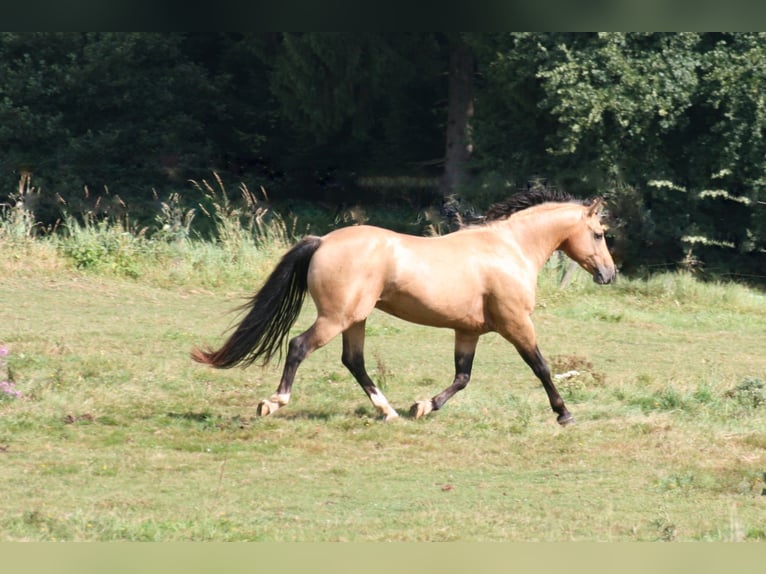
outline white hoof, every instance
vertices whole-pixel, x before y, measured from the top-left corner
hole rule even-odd
[[[417,419],[427,415],[433,411],[433,404],[431,400],[421,400],[412,405],[410,412],[412,416]]]
[[[275,393],[268,399],[262,400],[259,404],[256,412],[257,416],[267,416],[274,413],[276,411],[281,407],[286,405],[290,399],[290,393],[285,393],[281,394]]]
[[[273,401],[267,400],[263,400],[258,404],[256,412],[257,416],[267,416],[274,413],[280,407],[279,403]]]
[[[399,418],[399,414],[393,409],[391,409],[391,411],[386,414],[385,417],[385,422],[388,422],[393,421]]]

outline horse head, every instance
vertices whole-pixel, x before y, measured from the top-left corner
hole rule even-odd
[[[571,233],[561,245],[564,252],[592,275],[595,282],[599,284],[610,284],[616,277],[616,267],[607,246],[604,234],[606,229],[601,222],[601,213],[603,206],[604,198],[597,198],[589,204],[584,206],[582,217]]]

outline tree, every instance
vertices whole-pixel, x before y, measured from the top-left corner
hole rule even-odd
[[[279,45],[271,60],[270,90],[279,104],[279,113],[282,124],[298,147],[293,150],[293,166],[313,164],[318,169],[332,168],[358,171],[373,170],[405,170],[415,163],[428,161],[433,158],[443,137],[434,126],[439,126],[443,112],[438,103],[444,99],[440,78],[442,50],[438,37],[432,34],[412,33],[296,33],[281,34]]]
[[[78,34],[56,33],[35,33],[27,34],[1,33],[0,38],[0,77],[4,78],[0,86],[0,147],[4,150],[0,157],[0,167],[4,180],[10,175],[10,184],[15,187],[21,172],[42,171],[55,165],[59,147],[70,135],[62,102],[74,88],[75,82],[71,71],[77,64],[83,43],[82,36]]]
[[[529,179],[544,179],[579,195],[607,194],[626,268],[700,258],[711,266],[732,267],[756,274],[766,274],[766,35],[753,33],[0,33],[0,175],[4,192],[15,190],[21,173],[30,173],[54,214],[54,198],[80,196],[85,185],[99,193],[106,185],[134,207],[152,199],[153,189],[188,189],[187,179],[208,176],[213,169],[254,186],[265,185],[273,198],[296,196],[320,200],[331,186],[352,201],[371,200],[372,190],[356,185],[362,175],[418,175],[439,181],[442,197],[456,192],[482,203],[524,186]],[[403,200],[416,191],[407,187],[395,197]],[[419,197],[438,198],[434,186]]]
[[[689,234],[696,240],[693,244],[709,258],[718,259],[718,264],[734,259],[739,266],[752,273],[762,274],[766,271],[766,169],[766,34],[760,33],[709,34],[701,62],[701,88],[697,102],[694,131],[688,135],[696,160],[693,166],[697,177],[693,185],[702,218]]]
[[[457,34],[451,34],[449,38],[448,98],[447,111],[446,144],[444,167],[444,173],[441,184],[442,195],[446,197],[466,183],[468,162],[471,156],[473,145],[471,139],[471,119],[473,115],[474,57],[472,47]]]
[[[764,37],[753,34],[686,34],[630,33],[572,34],[521,33],[478,37],[476,43],[485,84],[477,95],[476,146],[484,168],[504,172],[516,184],[538,174],[581,194],[606,193],[612,195],[612,208],[626,249],[626,267],[651,262],[677,262],[697,251],[716,264],[743,253],[752,262],[764,253],[762,211],[754,208],[763,199],[765,118],[763,108]]]
[[[76,70],[77,90],[69,94],[67,105],[67,123],[72,136],[65,159],[73,174],[90,174],[90,184],[95,186],[108,185],[112,181],[127,181],[132,177],[142,181],[157,181],[164,175],[172,178],[184,172],[184,168],[209,165],[210,143],[205,130],[205,120],[215,115],[215,87],[210,84],[207,71],[187,58],[182,49],[184,37],[180,34],[158,33],[93,33],[87,35],[79,66]]]
[[[205,120],[215,114],[215,88],[208,83],[206,71],[188,60],[182,50],[183,35],[163,33],[37,33],[33,34],[3,34],[0,38],[0,74],[4,79],[0,95],[0,146],[7,151],[0,160],[6,186],[15,186],[21,172],[30,172],[43,191],[44,212],[56,212],[55,197],[69,198],[82,195],[83,186],[101,192],[106,185],[115,192],[143,199],[152,198],[152,186],[175,179],[183,182],[190,166],[209,166],[209,141],[204,130]]]

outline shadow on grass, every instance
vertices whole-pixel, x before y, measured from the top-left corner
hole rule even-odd
[[[193,422],[203,423],[208,422],[212,419],[220,417],[209,412],[190,412],[180,413],[170,412],[165,414],[169,419],[183,420]]]
[[[196,412],[190,411],[181,413],[173,412],[166,413],[167,418],[177,422],[191,424],[199,427],[203,429],[228,430],[241,430],[251,427],[256,417],[242,417],[238,415],[229,416],[219,415],[207,411],[201,412]]]
[[[168,412],[164,415],[169,419],[181,422],[191,423],[206,427],[214,427],[219,429],[228,428],[242,428],[249,427],[271,420],[302,421],[315,421],[328,422],[334,419],[343,418],[364,419],[373,422],[385,422],[383,417],[372,408],[365,406],[360,406],[351,411],[331,411],[324,409],[284,408],[273,414],[266,417],[260,417],[256,415],[247,416],[233,415],[222,415],[207,411]],[[404,420],[416,420],[414,415],[408,410],[399,410],[400,418]]]
[[[285,410],[266,417],[261,417],[256,415],[248,416],[216,414],[208,411],[196,412],[192,411],[184,412],[169,412],[164,415],[169,419],[181,422],[195,423],[204,426],[214,426],[219,428],[230,426],[240,426],[240,428],[257,424],[261,421],[282,419],[291,420],[327,421],[339,414],[334,412],[298,409],[289,411]]]

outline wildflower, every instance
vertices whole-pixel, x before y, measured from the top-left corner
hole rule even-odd
[[[21,392],[15,388],[15,384],[11,381],[3,380],[0,383],[0,399],[5,397],[18,398],[22,396]],[[0,346],[0,367],[6,366],[6,362],[4,359],[9,353],[8,348],[4,346]]]
[[[0,381],[0,393],[4,393],[7,397],[8,396],[15,398],[20,398],[23,394],[18,390],[16,389],[13,382],[4,381]]]
[[[6,395],[15,399],[21,398],[21,391],[18,390],[13,383],[9,383],[8,381],[0,381],[0,392]]]

